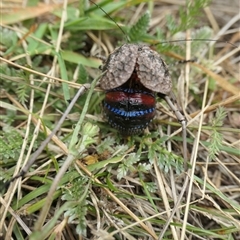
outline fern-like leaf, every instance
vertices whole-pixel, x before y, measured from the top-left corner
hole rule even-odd
[[[88,74],[86,70],[83,66],[84,65],[80,64],[79,69],[79,73],[78,82],[82,84],[86,83],[88,80]]]
[[[79,178],[73,180],[71,183],[70,187],[64,190],[64,194],[63,195],[62,200],[70,201],[73,203],[71,208],[66,211],[64,215],[68,217],[69,217],[69,222],[73,222],[76,221],[77,223],[76,230],[79,235],[87,236],[86,235],[86,227],[87,227],[86,223],[86,219],[85,217],[87,213],[87,199],[89,192],[88,193],[88,188],[86,187],[88,179],[88,178],[83,177],[79,177]]]
[[[136,163],[140,160],[140,156],[139,156],[135,153],[131,153],[131,155],[130,153],[126,159],[124,159],[123,163],[121,163],[118,167],[117,173],[118,172],[117,176],[118,180],[119,180],[127,175],[128,171],[131,170],[135,170],[135,167],[132,165]]]
[[[129,36],[131,42],[137,42],[141,41],[142,38],[146,33],[148,29],[149,25],[150,18],[150,14],[151,13],[147,12],[138,20],[138,22],[130,28],[128,36]]]
[[[9,159],[15,160],[15,162],[17,157],[18,157],[21,150],[22,145],[23,141],[22,137],[18,132],[13,129],[5,132],[1,131],[0,134],[0,158],[1,160],[2,158],[3,162],[7,163]]]
[[[172,167],[177,173],[181,173],[183,170],[183,159],[182,157],[172,153],[173,152],[168,152],[166,148],[161,147],[158,141],[154,141],[149,147],[148,156],[150,162],[153,163],[155,159],[156,160],[159,167],[159,168],[164,170],[164,172],[168,172]]]
[[[219,107],[216,112],[216,116],[215,117],[212,121],[213,132],[210,137],[209,155],[210,160],[214,160],[216,155],[217,154],[218,154],[222,145],[223,134],[218,131],[217,132],[217,127],[221,127],[223,125],[223,121],[227,114],[224,108],[223,107]]]
[[[20,84],[22,85],[18,85],[16,92],[17,95],[20,102],[20,103],[24,104],[27,100],[29,97],[29,87],[25,84]]]
[[[201,11],[199,10],[209,5],[210,1],[211,0],[199,0],[197,1],[187,1],[186,5],[187,7],[183,8],[181,8],[179,13],[180,15],[180,24],[179,24],[174,20],[172,16],[168,16],[167,19],[167,26],[171,33],[173,35],[181,31],[184,31],[190,28],[195,25],[198,19],[198,17]],[[187,15],[186,12],[186,8],[187,8]]]

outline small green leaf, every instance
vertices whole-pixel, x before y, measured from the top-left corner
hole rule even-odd
[[[145,35],[148,29],[150,20],[150,13],[148,12],[146,12],[138,21],[136,24],[131,27],[129,32],[128,35],[130,39],[131,42],[137,42],[141,41],[143,36]]]

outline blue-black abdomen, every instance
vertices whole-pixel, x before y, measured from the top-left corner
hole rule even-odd
[[[134,73],[126,83],[119,87],[107,91],[103,105],[104,105],[104,111],[108,121],[112,127],[118,129],[122,134],[126,135],[130,135],[139,133],[143,131],[148,125],[152,120],[155,115],[155,108],[156,102],[154,93],[150,90],[144,87],[140,82],[136,76]]]

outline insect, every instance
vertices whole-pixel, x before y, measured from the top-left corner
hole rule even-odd
[[[106,90],[106,94],[104,102],[104,109],[107,119],[111,126],[117,129],[125,135],[137,134],[147,127],[155,115],[156,108],[155,91],[166,95],[171,89],[171,80],[165,63],[157,53],[149,48],[149,47],[137,44],[124,44],[113,52],[108,58],[103,68],[106,72],[100,80],[102,89]]]
[[[139,133],[144,129],[145,129],[155,116],[156,108],[156,94],[157,94],[164,98],[175,113],[178,119],[182,124],[184,131],[186,123],[184,116],[175,107],[168,96],[171,93],[172,83],[167,66],[159,54],[147,46],[139,44],[125,44],[118,48],[111,54],[109,56],[103,67],[103,71],[105,72],[100,81],[100,87],[106,91],[105,99],[103,104],[106,117],[111,126],[117,129],[124,135],[130,135]]]

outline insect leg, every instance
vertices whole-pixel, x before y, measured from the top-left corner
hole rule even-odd
[[[185,117],[184,116],[180,111],[173,103],[169,96],[167,95],[166,95],[163,97],[176,116],[178,120],[181,124],[182,125],[182,129],[183,147],[183,152],[184,162],[184,166],[185,172],[187,169],[187,149],[186,132],[186,126],[187,122]]]

